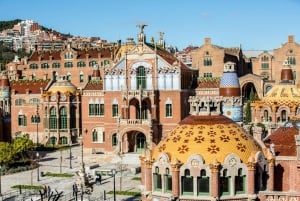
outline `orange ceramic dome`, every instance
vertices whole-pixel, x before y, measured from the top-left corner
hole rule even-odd
[[[165,139],[163,139],[153,151],[153,156],[156,161],[162,152],[168,154],[171,160],[177,159],[182,162],[185,163],[192,154],[200,154],[208,165],[216,160],[223,163],[227,155],[233,153],[240,157],[240,158],[244,163],[248,161],[249,157],[262,149],[256,142],[251,135],[250,135],[240,126],[230,119],[222,115],[208,116],[197,116],[191,115],[180,122],[180,124],[172,131],[168,135]]]
[[[68,80],[64,79],[61,79],[59,80],[54,83],[53,84],[49,89],[48,91],[54,93],[59,92],[64,93],[68,92],[73,93],[76,91],[76,87]]]

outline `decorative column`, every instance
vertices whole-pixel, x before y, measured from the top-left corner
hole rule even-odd
[[[252,156],[251,159],[250,157],[247,164],[248,170],[248,180],[247,185],[248,183],[247,190],[247,194],[250,195],[255,194],[255,177],[256,165],[255,160]]]
[[[269,177],[267,181],[267,188],[269,191],[273,191],[274,189],[274,170],[275,160],[270,154],[270,158],[268,157],[269,174]]]
[[[152,168],[153,160],[148,158],[148,156],[145,161],[145,190],[151,192],[152,190]]]
[[[176,157],[172,163],[171,162],[172,172],[172,194],[173,196],[178,198],[180,194],[180,168],[182,164]]]
[[[210,193],[211,197],[216,198],[220,197],[219,196],[219,169],[220,163],[216,160],[211,164],[209,166],[211,170],[211,178],[210,187],[211,191]]]

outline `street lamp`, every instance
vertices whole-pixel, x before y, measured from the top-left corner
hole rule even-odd
[[[36,115],[35,115],[31,117],[31,121],[34,123],[36,123],[36,129],[37,135],[36,140],[37,146],[38,148],[39,142],[39,138],[38,129],[38,125],[40,122],[39,107],[39,105],[37,105],[36,111]]]
[[[36,152],[36,156],[37,160],[36,158],[37,164],[37,181],[40,181],[39,176],[39,152]]]
[[[69,147],[69,151],[70,165],[70,169],[72,169],[72,154],[71,150],[72,146],[72,142],[70,142]]]
[[[113,176],[113,189],[114,201],[116,201],[116,197],[115,184],[115,179],[116,169],[111,169],[111,172]]]

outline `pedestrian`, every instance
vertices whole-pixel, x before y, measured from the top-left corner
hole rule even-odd
[[[76,183],[75,183],[72,185],[73,197],[76,195],[77,187]]]
[[[101,174],[98,175],[100,185],[101,185],[101,181],[102,177],[101,179]]]
[[[44,185],[44,195],[46,199],[48,196],[47,191],[47,187],[48,186]]]
[[[49,199],[51,195],[51,190],[50,186],[46,187],[48,188],[47,191]]]

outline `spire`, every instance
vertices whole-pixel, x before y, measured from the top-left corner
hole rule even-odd
[[[138,36],[138,43],[145,43],[146,41],[146,37],[144,33],[144,27],[148,25],[143,24],[140,24],[136,26],[139,27],[140,31],[139,35]]]

